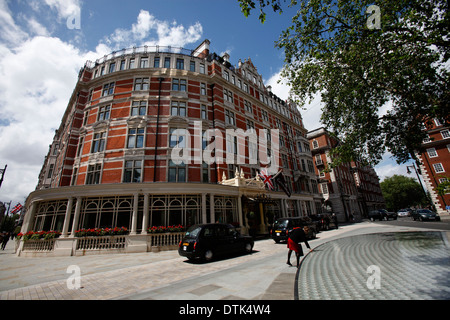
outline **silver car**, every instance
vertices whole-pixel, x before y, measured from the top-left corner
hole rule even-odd
[[[412,211],[412,210],[408,208],[406,209],[400,209],[397,213],[398,216],[401,217],[406,217],[410,216],[410,215]]]

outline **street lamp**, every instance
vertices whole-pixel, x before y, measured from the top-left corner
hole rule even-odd
[[[407,168],[407,174],[411,174],[411,170],[410,172],[409,168],[413,168],[417,176],[417,178],[425,195],[426,200],[427,199],[427,195],[424,189],[421,181],[419,177],[418,170],[420,171],[420,169],[418,168],[416,169],[415,165],[413,162],[412,166],[406,166]]]

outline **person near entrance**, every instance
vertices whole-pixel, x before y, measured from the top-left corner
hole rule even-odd
[[[299,266],[299,261],[301,256],[303,256],[303,252],[301,244],[301,242],[304,242],[306,246],[310,251],[311,252],[312,250],[306,238],[306,234],[308,231],[308,227],[306,226],[303,228],[298,227],[293,229],[290,233],[288,237],[287,244],[288,250],[289,248],[287,263],[288,265],[293,266],[290,262],[290,258],[293,250],[294,252],[295,250],[297,265],[297,269]]]

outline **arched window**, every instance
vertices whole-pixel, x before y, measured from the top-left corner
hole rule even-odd
[[[43,231],[49,231],[51,230],[53,217],[55,211],[55,207],[52,205],[48,207],[44,216],[44,220],[42,228]]]
[[[53,226],[52,225],[52,230],[57,231],[62,231],[63,225],[64,225],[65,215],[67,209],[67,205],[65,204],[61,204],[58,208],[56,212],[56,213]]]
[[[130,228],[131,222],[132,204],[128,201],[123,201],[119,204],[117,212],[117,220],[116,227],[124,227],[128,229]]]
[[[225,203],[224,211],[225,213],[225,223],[234,223],[238,222],[237,211],[235,208],[235,201],[233,201],[230,199],[228,199]]]
[[[103,203],[102,209],[100,215],[100,219],[99,228],[109,228],[113,227],[114,223],[114,204],[110,201],[106,201],[108,202]]]
[[[96,227],[96,223],[98,208],[98,204],[95,202],[90,202],[85,208],[83,218],[82,227],[87,229],[88,228],[94,228]]]
[[[151,209],[150,226],[161,226],[165,225],[165,203],[163,200],[157,199],[159,200],[154,201],[151,207]]]
[[[193,225],[199,223],[199,206],[197,202],[193,199],[189,199],[186,203],[186,218],[185,223],[186,227],[192,226]]]
[[[168,226],[173,225],[177,225],[182,224],[182,209],[183,209],[181,201],[177,199],[173,199],[169,204],[168,211],[168,219],[167,224]]]

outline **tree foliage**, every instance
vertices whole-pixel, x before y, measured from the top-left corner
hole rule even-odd
[[[276,46],[285,51],[285,65],[282,73],[291,87],[291,97],[302,105],[320,93],[323,104],[321,120],[330,132],[334,134],[342,143],[335,149],[336,163],[356,159],[373,165],[378,163],[386,151],[390,151],[399,163],[404,163],[414,156],[414,150],[419,150],[424,137],[423,124],[437,118],[450,124],[450,71],[450,18],[447,0],[380,0],[375,3],[379,9],[379,29],[371,24],[377,17],[374,11],[368,10],[373,0],[357,0],[353,1],[337,0],[284,1],[278,0],[238,0],[246,17],[259,5],[261,23],[266,20],[266,9],[281,13],[286,6],[297,9],[297,13],[292,19],[292,25],[279,36]]]
[[[426,205],[427,201],[424,191],[418,182],[413,178],[408,177],[400,175],[394,175],[391,177],[385,178],[380,184],[380,185],[387,207],[396,211],[400,209],[414,206],[423,204]]]
[[[440,196],[444,196],[445,194],[450,193],[450,177],[443,176],[441,177],[445,179],[445,181],[440,183],[437,187],[436,189],[438,193]]]

